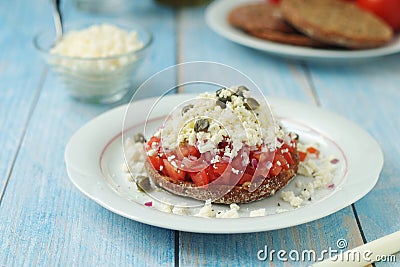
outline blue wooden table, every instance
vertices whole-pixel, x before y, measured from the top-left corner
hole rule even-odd
[[[32,42],[33,35],[42,29],[52,27],[51,9],[47,0],[27,1],[0,1],[0,242],[0,266],[254,266],[270,264],[257,260],[257,251],[267,246],[274,249],[296,250],[313,249],[318,252],[329,247],[334,247],[339,238],[347,239],[349,249],[400,229],[400,141],[400,54],[363,62],[337,65],[311,63],[272,57],[264,53],[232,43],[215,34],[204,23],[204,7],[175,10],[160,6],[151,1],[131,1],[130,7],[119,12],[118,16],[133,18],[148,27],[155,36],[151,55],[135,78],[137,86],[152,74],[177,63],[198,60],[216,61],[237,68],[251,77],[263,90],[266,95],[282,97],[320,106],[339,114],[358,124],[372,135],[382,147],[385,161],[378,183],[372,191],[356,203],[320,220],[281,230],[247,234],[218,235],[189,233],[158,228],[127,219],[103,208],[80,193],[68,179],[64,161],[65,146],[71,135],[92,118],[113,107],[81,103],[70,98],[34,48]],[[76,17],[95,16],[77,10],[73,3],[68,2],[63,7],[67,21]],[[304,262],[271,262],[275,266],[305,266]],[[396,254],[397,263],[377,263],[376,266],[400,266],[400,255]],[[156,90],[147,92],[149,97],[161,93]]]

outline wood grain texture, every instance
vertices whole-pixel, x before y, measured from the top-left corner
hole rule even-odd
[[[269,56],[262,52],[239,45],[225,39],[213,32],[205,25],[203,8],[185,9],[179,13],[178,44],[179,48],[178,55],[179,62],[198,61],[198,60],[222,63],[234,68],[247,75],[260,87],[264,94],[288,98],[311,103],[313,102],[312,93],[304,73],[301,65],[296,62]],[[211,75],[207,69],[203,69],[202,76]]]
[[[153,1],[136,1],[119,13],[100,16],[138,21],[151,30],[154,35],[152,54],[134,77],[134,89],[151,75],[178,62],[205,60],[220,62],[236,68],[248,75],[260,86],[266,95],[283,97],[321,106],[347,117],[368,131],[381,144],[385,157],[385,165],[378,184],[369,194],[353,205],[361,225],[357,224],[353,207],[348,207],[323,219],[287,229],[249,234],[221,235],[196,234],[166,230],[142,224],[119,216],[101,207],[81,194],[68,180],[64,162],[64,148],[70,136],[89,120],[112,107],[129,101],[130,96],[111,106],[96,106],[75,101],[69,97],[53,74],[49,72],[31,44],[34,32],[52,25],[48,0],[32,1],[19,1],[0,2],[0,148],[0,201],[0,266],[171,266],[177,263],[181,266],[305,266],[304,262],[259,261],[256,253],[267,245],[269,249],[302,250],[313,249],[318,253],[329,247],[336,248],[336,239],[345,238],[350,248],[363,243],[363,236],[370,241],[399,229],[400,195],[400,168],[397,160],[400,153],[400,146],[397,140],[400,124],[398,103],[400,99],[400,55],[393,56],[363,63],[338,65],[317,65],[271,57],[261,52],[232,43],[214,33],[206,26],[203,17],[205,8],[195,8],[176,10],[156,5]],[[75,10],[74,1],[64,1],[65,21],[99,16]],[[141,94],[140,98],[158,95],[165,91],[162,81]],[[175,73],[166,84],[178,78],[184,79],[184,73]],[[400,255],[397,255],[397,264],[378,263],[377,266],[398,266]],[[201,74],[206,77],[210,70],[205,69]]]
[[[269,262],[260,262],[257,258],[257,252],[266,245],[271,249],[279,250],[284,249],[288,251],[295,249],[299,251],[312,249],[319,253],[329,247],[336,249],[336,241],[340,238],[345,238],[352,247],[363,243],[352,209],[348,207],[328,217],[306,224],[286,229],[252,234],[232,235],[205,235],[186,233],[180,233],[180,240],[179,261],[181,266],[258,266],[262,264],[276,266],[304,266],[305,262],[292,262],[286,263],[276,260]],[[199,8],[181,11],[178,36],[179,44],[179,62],[198,60],[207,60],[220,62],[239,69],[254,80],[266,95],[282,97],[315,104],[319,103],[319,97],[315,96],[308,75],[308,70],[305,65],[300,62],[290,61],[271,57],[261,52],[237,45],[218,36],[207,28],[203,20],[203,9]],[[211,68],[205,68],[201,74],[203,76],[212,75]]]
[[[312,77],[316,92],[319,96],[323,105],[360,125],[375,138],[382,148],[385,160],[382,172],[377,184],[372,191],[359,201],[355,205],[365,238],[368,242],[396,231],[400,228],[400,182],[400,167],[398,163],[398,158],[400,154],[400,145],[397,139],[400,127],[400,110],[399,106],[400,96],[400,55],[392,56],[361,64],[346,66],[340,68],[325,66],[310,66]],[[378,263],[377,266],[397,266],[398,262],[393,264],[385,263]],[[400,254],[396,254],[399,262]]]
[[[0,120],[10,129],[1,134],[1,147],[7,145],[7,153],[2,153],[0,159],[4,161],[6,166],[2,165],[1,180],[7,170],[12,170],[0,207],[0,266],[171,266],[174,262],[174,231],[162,229],[142,224],[119,216],[101,207],[81,194],[68,179],[64,161],[64,148],[70,136],[85,123],[110,107],[92,105],[79,102],[70,98],[52,73],[43,72],[44,84],[40,83],[40,76],[45,68],[44,64],[34,51],[25,49],[38,29],[30,30],[27,26],[33,20],[41,27],[52,27],[48,1],[43,0],[39,3],[33,2],[28,5],[23,1],[13,1],[11,11],[22,16],[15,20],[11,15],[4,18],[9,28],[25,26],[21,45],[16,47],[15,42],[7,45],[5,40],[1,40],[1,50],[11,50],[10,56],[2,53],[1,57],[6,59],[6,69],[3,68],[0,83],[8,87],[3,89]],[[159,8],[149,1],[140,1],[140,7],[136,13],[130,11],[122,15],[143,21],[159,39],[155,39],[153,44],[158,52],[162,46],[172,51],[167,55],[157,52],[151,55],[141,71],[140,82],[159,69],[175,63],[175,30],[172,10]],[[152,91],[148,91],[146,96],[160,94],[157,87]],[[25,59],[35,66],[21,64]],[[164,23],[159,25],[156,18],[161,18]],[[69,14],[71,19],[80,15]],[[10,30],[6,33],[10,36],[14,33]],[[1,12],[6,10],[4,2]],[[22,134],[26,124],[26,135]],[[17,143],[22,143],[19,151]],[[15,163],[10,160],[16,156]]]
[[[338,238],[344,238],[348,241],[350,246],[361,245],[362,241],[358,231],[357,225],[355,225],[351,209],[345,209],[321,220],[285,229],[252,234],[221,235],[182,233],[180,235],[180,266],[305,266],[311,263],[307,261],[299,262],[289,260],[286,262],[278,260],[276,257],[272,259],[268,257],[265,261],[258,260],[257,255],[258,251],[267,247],[268,251],[274,250],[278,251],[282,249],[288,252],[295,249],[301,253],[305,250],[314,250],[319,256],[323,250],[328,248],[337,249],[336,242]],[[338,223],[345,227],[337,227]]]
[[[41,64],[41,60],[34,48],[32,44],[32,35],[27,23],[20,23],[19,18],[24,17],[26,21],[38,19],[38,11],[40,7],[30,4],[26,10],[22,2],[17,2],[10,6],[4,2],[0,2],[0,23],[1,27],[0,44],[0,145],[1,149],[0,156],[0,199],[11,171],[14,159],[19,148],[20,142],[25,130],[27,121],[29,118],[31,110],[34,109],[41,85],[45,76],[46,72]],[[39,20],[38,23],[30,27],[35,33],[42,24]],[[29,64],[17,64],[17,62],[26,62]],[[40,65],[39,68],[32,67]],[[14,15],[19,13],[19,17]]]

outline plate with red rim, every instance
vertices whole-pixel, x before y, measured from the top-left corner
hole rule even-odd
[[[205,233],[241,233],[265,231],[284,228],[301,224],[322,218],[350,205],[368,193],[376,183],[383,165],[383,156],[379,145],[367,132],[348,120],[324,109],[298,102],[271,97],[267,98],[276,115],[288,130],[296,132],[306,143],[318,143],[322,154],[333,154],[339,159],[333,181],[334,187],[318,190],[311,201],[306,201],[300,208],[294,208],[280,199],[279,192],[272,197],[260,201],[239,205],[241,218],[203,218],[195,215],[204,203],[199,201],[173,195],[162,190],[156,190],[156,197],[137,190],[135,183],[130,181],[127,173],[123,170],[124,158],[123,142],[126,137],[143,130],[148,110],[159,98],[146,99],[131,103],[139,113],[123,123],[128,105],[115,108],[93,119],[76,132],[70,139],[66,147],[65,156],[66,167],[70,180],[82,193],[105,208],[117,214],[136,221],[159,227],[183,231]],[[183,101],[193,98],[193,94],[167,95],[156,115],[148,119],[150,131],[156,130],[170,110]],[[182,205],[192,205],[183,216],[163,211],[165,205],[156,200],[164,197],[174,198],[174,201],[182,201]],[[296,179],[313,179],[298,176],[282,190],[300,191],[295,184]],[[266,209],[266,215],[259,217],[249,217],[249,212],[261,208]],[[212,205],[215,210],[228,210],[230,206],[222,205]]]
[[[211,3],[207,8],[205,15],[205,19],[208,26],[215,32],[221,36],[229,40],[242,45],[269,53],[270,54],[294,59],[315,61],[344,62],[369,59],[387,55],[395,54],[400,52],[400,34],[396,35],[391,42],[384,46],[376,48],[359,50],[326,49],[305,47],[283,44],[254,37],[230,25],[227,20],[227,16],[232,9],[242,4],[248,4],[249,0],[218,0]],[[262,2],[266,0],[251,0],[254,2]]]

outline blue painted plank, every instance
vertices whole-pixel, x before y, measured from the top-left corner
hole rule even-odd
[[[68,180],[64,162],[64,151],[66,143],[72,134],[86,122],[111,107],[86,104],[73,100],[66,94],[53,74],[44,75],[45,81],[37,90],[41,94],[28,122],[26,117],[33,94],[22,95],[29,92],[26,83],[31,82],[38,88],[38,79],[29,66],[17,73],[19,80],[12,83],[2,76],[1,82],[7,85],[5,106],[1,105],[0,110],[8,113],[1,113],[0,118],[8,123],[4,126],[12,126],[10,132],[15,131],[20,135],[1,137],[1,146],[9,143],[13,153],[9,153],[12,157],[21,138],[21,133],[24,123],[27,123],[27,129],[14,165],[6,168],[13,169],[0,206],[0,265],[9,266],[136,266],[171,266],[174,262],[174,231],[162,229],[142,224],[119,216],[101,207],[81,194]],[[140,9],[129,14],[145,23],[159,37],[153,42],[157,52],[162,46],[172,50],[165,58],[161,52],[153,53],[142,70],[142,80],[162,68],[175,63],[175,29],[173,25],[173,12],[159,8],[149,1],[140,1]],[[10,16],[6,20],[8,26],[26,25],[31,21],[38,21],[41,27],[51,27],[48,2],[43,0],[43,6],[32,2],[32,7],[23,1],[12,1],[11,9],[15,14],[27,14],[14,19]],[[10,70],[4,73],[9,74],[20,66],[29,53],[37,57],[31,50],[15,49],[11,52],[20,56],[11,58],[8,63]],[[37,29],[25,32],[24,47]],[[38,65],[35,69],[44,70],[44,63],[38,59],[31,64]],[[157,24],[157,17],[162,18],[164,22],[161,26]],[[146,8],[154,16],[147,18],[148,13],[142,11]],[[147,95],[158,94],[157,87]],[[10,156],[2,154],[0,158],[6,161]],[[16,114],[14,118],[7,118],[11,114]],[[13,84],[18,91],[13,92]],[[1,11],[7,10],[4,6]]]
[[[204,8],[183,9],[179,14],[180,22],[178,26],[178,40],[180,49],[178,56],[179,62],[198,61],[209,61],[221,63],[237,69],[250,77],[261,89],[267,95],[272,95],[312,103],[312,94],[310,87],[304,74],[303,67],[296,61],[285,60],[267,55],[261,51],[256,50],[236,44],[223,38],[212,31],[206,26],[204,18]],[[206,68],[203,73],[207,74]]]
[[[382,148],[385,160],[384,166],[378,182],[374,189],[366,196],[355,204],[362,228],[368,242],[396,231],[400,228],[400,186],[399,182],[400,174],[400,167],[398,163],[398,156],[400,152],[400,145],[397,139],[400,127],[399,107],[400,95],[400,54],[355,65],[337,67],[327,66],[323,67],[312,65],[310,67],[317,94],[320,98],[322,105],[352,120],[368,131],[378,142]],[[390,266],[383,263],[381,266]]]
[[[8,177],[12,169],[12,165],[32,109],[34,108],[40,89],[41,84],[46,74],[45,70],[41,64],[41,58],[37,55],[32,43],[32,33],[37,31],[44,24],[37,12],[41,9],[38,5],[31,3],[25,5],[22,1],[16,1],[11,5],[1,2],[0,5],[0,23],[1,27],[0,42],[0,143],[1,150],[0,155],[0,199]],[[37,21],[37,23],[28,27],[20,22],[20,15],[26,19],[26,21]],[[21,14],[17,16],[14,14]]]
[[[280,230],[250,234],[219,235],[203,234],[180,233],[180,266],[307,266],[314,261],[308,261],[308,254],[304,257],[304,262],[301,255],[305,251],[314,251],[316,259],[320,258],[323,250],[339,250],[336,244],[338,239],[342,238],[347,240],[349,246],[356,246],[362,244],[362,240],[357,226],[354,222],[353,214],[351,209],[345,209],[324,219],[294,227]],[[293,253],[291,258],[286,254],[287,261],[278,258],[276,253],[270,254],[272,250],[278,251],[283,250],[289,254],[292,249],[300,253],[298,259]],[[261,260],[257,257],[260,250],[268,251],[268,255],[261,253]]]

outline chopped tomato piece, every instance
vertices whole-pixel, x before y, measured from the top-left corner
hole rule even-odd
[[[291,153],[287,152],[283,153],[284,158],[285,158],[288,163],[288,164],[293,165],[294,163]]]
[[[213,167],[213,171],[216,176],[219,177],[223,174],[228,166],[228,163],[224,163],[218,162],[213,165],[216,167]]]
[[[164,163],[165,170],[168,176],[174,180],[185,180],[186,172],[182,170],[178,169],[175,168],[167,159],[163,159],[163,163]]]
[[[308,153],[313,154],[314,154],[318,157],[320,152],[319,150],[313,147],[308,147],[307,150]]]
[[[245,171],[245,173],[249,174],[250,175],[254,175],[255,171],[255,167],[254,169],[251,165],[248,165]]]
[[[289,144],[284,143],[281,148],[281,150],[288,149],[288,152],[293,152],[293,147],[294,149],[293,144],[295,143],[292,143],[292,146],[288,145]]]
[[[280,152],[276,152],[275,154],[274,161],[274,165],[280,166],[285,169],[288,169],[287,162],[285,158]]]
[[[189,173],[189,175],[194,183],[198,186],[200,186],[207,185],[209,182],[209,177],[207,173],[207,169],[206,169],[196,173]]]
[[[194,146],[181,144],[179,148],[180,150],[180,151],[184,157],[195,156],[196,158],[200,157],[200,153],[198,149]]]
[[[152,136],[148,142],[149,147],[152,147],[152,144],[156,142],[159,143],[160,143],[161,139],[158,137]]]
[[[218,178],[220,177],[216,175],[215,176],[214,170],[212,165],[211,164],[208,168],[207,166],[206,172],[208,177],[208,181],[209,183],[217,179]]]
[[[250,158],[254,158],[258,161],[260,161],[260,157],[262,153],[257,151],[258,152],[251,152],[250,154]]]
[[[164,166],[163,161],[163,159],[157,155],[153,156],[149,156],[150,163],[151,163],[155,170],[159,171],[163,171],[161,170],[165,167],[161,168],[161,166]]]
[[[282,167],[283,166],[279,166],[275,164],[270,170],[269,174],[272,176],[276,176],[279,175],[280,171],[281,173]]]
[[[241,178],[238,183],[240,185],[244,184],[246,182],[251,182],[253,175],[250,174],[245,172]]]
[[[298,151],[300,161],[303,162],[304,162],[305,159],[307,155],[307,153],[300,151]]]

